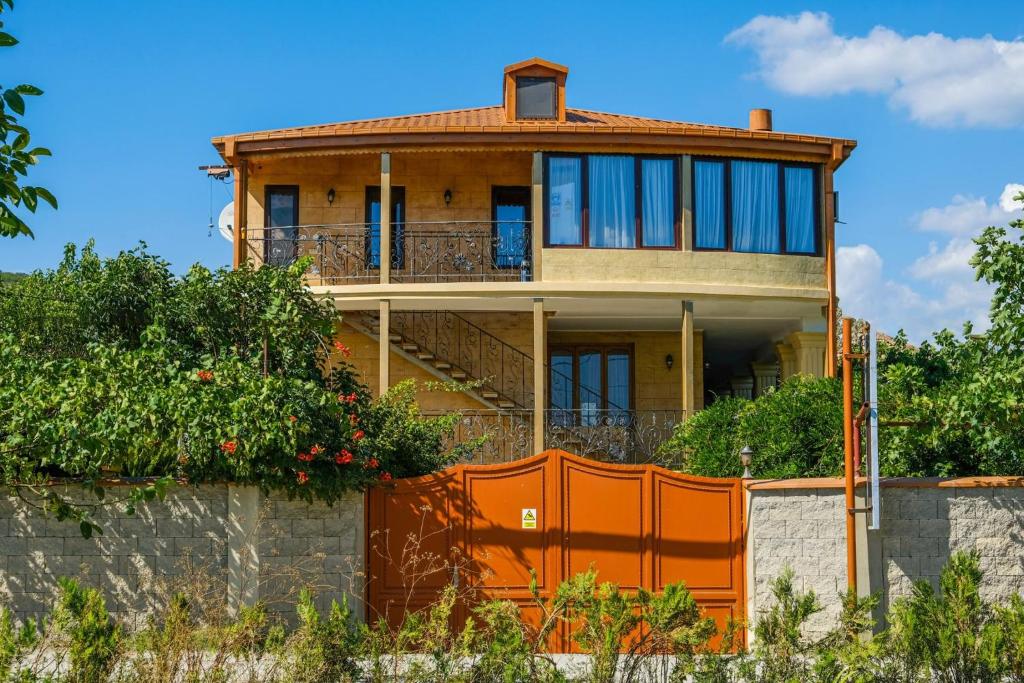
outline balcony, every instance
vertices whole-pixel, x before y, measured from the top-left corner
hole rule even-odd
[[[390,281],[398,283],[526,282],[532,279],[531,259],[532,255],[531,224],[527,221],[443,221],[439,222],[410,222],[392,227]],[[312,262],[307,273],[308,283],[321,285],[374,284],[381,282],[381,237],[379,224],[353,224],[305,225],[268,228],[249,228],[246,233],[248,259],[253,266],[266,264],[287,265],[302,257],[311,257]]]
[[[545,409],[544,448],[555,448],[607,462],[635,464],[652,463],[668,467],[679,464],[661,459],[657,453],[658,447],[671,436],[675,425],[684,418],[681,410],[581,410]],[[480,410],[476,411],[458,411],[461,417],[448,448],[478,440],[483,442],[465,456],[469,461],[484,463],[509,462],[533,455],[533,410]]]

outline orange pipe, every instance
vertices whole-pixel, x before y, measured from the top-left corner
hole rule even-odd
[[[852,330],[852,319],[845,317],[842,321],[842,362],[844,437],[844,454],[846,521],[847,567],[848,588],[856,589],[857,580],[856,571],[855,503],[854,488],[855,482],[854,461],[853,366],[851,342]]]

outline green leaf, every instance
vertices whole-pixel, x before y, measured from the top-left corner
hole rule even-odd
[[[24,115],[25,109],[25,105],[22,96],[15,91],[8,89],[3,92],[3,99],[11,109],[20,115]]]
[[[88,522],[83,520],[79,525],[81,536],[86,539],[90,539],[92,537],[93,529],[93,525]]]
[[[56,199],[50,191],[41,187],[35,187],[36,194],[50,205],[54,209],[58,209],[58,204]]]
[[[19,41],[9,34],[4,32],[0,32],[0,47],[8,47],[12,46],[17,45]]]
[[[21,95],[30,96],[38,96],[43,94],[43,91],[39,88],[35,86],[27,84],[20,84],[13,89]]]

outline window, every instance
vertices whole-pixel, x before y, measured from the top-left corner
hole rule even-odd
[[[556,78],[552,77],[540,77],[518,76],[516,80],[516,119],[555,119],[558,115]]]
[[[548,246],[584,246],[598,248],[678,248],[678,216],[677,158],[622,155],[567,155],[551,154],[546,156],[546,242]]]
[[[633,356],[631,347],[617,346],[573,346],[569,347],[553,347],[550,353],[550,407],[553,412],[553,424],[575,424],[586,425],[607,424],[609,419],[616,420],[626,419],[631,409],[633,377]]]
[[[380,268],[380,235],[381,191],[379,186],[368,186],[366,189],[365,220],[367,231],[365,251],[369,268]],[[391,187],[392,206],[391,211],[391,246],[392,252],[391,267],[396,269],[404,267],[404,227],[405,223],[404,202],[404,187]]]
[[[526,187],[501,187],[495,186],[492,191],[493,249],[494,264],[500,268],[522,268],[530,256],[530,189]]]
[[[298,251],[299,197],[299,186],[265,186],[265,221],[264,262],[273,265],[288,265],[296,260]]]
[[[699,159],[694,161],[693,175],[694,227],[694,248],[699,249],[724,250],[751,253],[776,253],[818,255],[819,251],[819,207],[816,167],[812,165],[772,161]]]

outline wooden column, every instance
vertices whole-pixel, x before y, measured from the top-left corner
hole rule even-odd
[[[533,300],[533,346],[534,368],[533,387],[534,393],[533,432],[533,449],[535,454],[543,451],[545,447],[544,432],[547,401],[546,401],[547,337],[546,319],[543,299],[539,298]]]
[[[834,187],[834,171],[844,160],[842,143],[833,143],[831,160],[824,167],[822,186],[824,201],[824,249],[826,284],[828,291],[828,300],[824,313],[826,324],[825,376],[834,378],[837,374],[837,346],[836,333],[837,324],[836,315],[837,303],[836,280],[835,200]]]
[[[682,155],[679,160],[681,170],[680,179],[679,195],[681,199],[681,211],[682,251],[693,251],[693,203],[692,182],[693,164],[691,155]]]
[[[392,246],[391,241],[391,215],[392,211],[391,190],[391,153],[381,152],[380,206],[380,284],[389,284],[390,278]]]
[[[694,352],[693,305],[692,301],[682,301],[681,328],[681,340],[680,357],[682,386],[681,387],[681,408],[684,420],[693,413],[695,407],[694,386]]]
[[[248,180],[247,162],[241,160],[234,166],[233,171],[235,175],[234,192],[233,259],[233,267],[237,269],[247,260],[247,214]]]
[[[532,166],[531,207],[531,280],[536,282],[542,280],[541,271],[542,265],[541,260],[544,238],[544,199],[543,176],[543,152],[534,152]]]
[[[379,347],[378,351],[379,369],[379,386],[378,397],[386,392],[390,385],[390,300],[382,299],[379,304]]]

